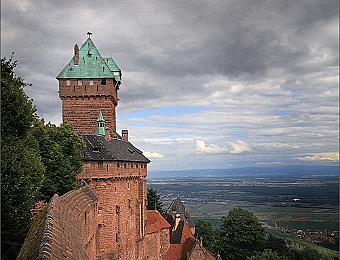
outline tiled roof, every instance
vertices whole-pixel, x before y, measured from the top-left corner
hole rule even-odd
[[[170,243],[173,244],[181,244],[182,242],[182,233],[184,225],[185,224],[184,221],[180,221],[177,226],[176,230],[172,231],[171,229],[170,236]],[[172,227],[173,229],[173,226]]]
[[[183,204],[179,197],[177,197],[171,204],[166,212],[173,215],[176,214],[180,214],[181,220],[183,220],[188,223],[189,228],[194,227],[195,227],[195,224],[190,215],[186,210],[186,208]]]
[[[96,161],[100,160],[107,161],[122,161],[143,162],[148,163],[151,161],[143,155],[142,151],[133,146],[130,142],[117,138],[113,138],[108,142],[104,137],[104,136],[92,134],[81,134],[83,137],[86,144],[86,148],[83,152],[83,160],[88,161]]]
[[[183,226],[182,232],[181,243],[183,243],[189,238],[195,239],[194,235],[192,233],[189,228],[189,227],[186,222],[185,222]]]
[[[160,213],[154,210],[147,210],[147,222],[146,231],[148,234],[156,232],[158,232],[162,229],[165,229],[170,228],[170,224],[164,219]]]
[[[170,244],[169,248],[162,256],[162,260],[181,260],[182,258],[183,244]]]
[[[98,195],[87,186],[84,186],[77,190],[73,190],[60,197],[55,193],[50,202],[45,222],[45,226],[40,245],[38,259],[85,259],[83,260],[89,259],[82,241],[80,221],[78,216],[83,216],[83,211],[87,208],[93,207],[92,205],[98,201]]]
[[[195,248],[202,251],[202,257],[197,260],[204,259],[213,260],[217,259],[208,251],[202,246],[198,240],[196,240],[193,234],[190,229],[187,221],[181,219],[177,226],[175,230],[171,230],[170,235],[170,246],[168,250],[162,257],[163,260],[186,260],[188,256],[192,254]],[[169,213],[169,210],[174,210],[178,211],[174,214],[181,214],[179,213],[186,209],[178,197],[172,204],[173,207],[170,207],[168,211],[164,214],[167,221],[171,226],[172,229],[175,224],[175,220],[173,214],[170,214],[174,212]],[[182,208],[182,211],[177,208]]]
[[[181,259],[186,259],[189,252],[189,254],[190,254],[194,247],[197,241],[195,238],[191,238],[191,237],[187,239],[186,239],[184,243],[183,244],[183,258]]]
[[[169,248],[167,251],[167,252],[162,255],[162,260],[186,260],[187,258],[187,253],[191,251],[195,244],[195,241],[197,241],[193,238],[188,238],[184,243],[180,244],[170,244]]]
[[[79,50],[79,64],[75,66],[74,60],[74,56],[70,61],[59,74],[56,79],[65,78],[75,78],[79,79],[86,78],[115,78],[116,82],[121,82],[121,71],[113,60],[112,58],[103,58],[90,38],[88,38],[84,43]]]

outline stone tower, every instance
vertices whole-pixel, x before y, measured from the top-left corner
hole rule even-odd
[[[135,147],[128,140],[128,130],[122,130],[122,137],[116,133],[116,107],[119,103],[117,94],[121,80],[121,72],[112,58],[102,58],[92,41],[90,36],[80,48],[76,44],[74,48],[74,56],[57,77],[59,84],[59,95],[62,101],[62,112],[64,120],[74,125],[75,130],[83,137],[87,147],[83,152],[83,170],[78,176],[79,181],[85,181],[98,195],[98,223],[96,233],[89,241],[96,244],[96,255],[106,259],[143,259],[146,254],[146,196],[147,192],[146,187],[147,165],[150,161]]]
[[[112,137],[116,136],[116,107],[118,104],[118,90],[121,83],[121,71],[112,58],[103,58],[92,41],[89,32],[89,37],[79,49],[77,43],[74,47],[74,55],[69,62],[59,74],[57,78],[59,82],[59,96],[62,101],[62,110],[63,120],[74,125],[76,131],[80,133],[96,133],[96,121],[100,110],[102,111],[102,115],[105,120],[107,129]]]

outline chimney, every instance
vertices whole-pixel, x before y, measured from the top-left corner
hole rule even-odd
[[[203,247],[203,237],[201,236],[199,240],[200,246]]]
[[[111,129],[107,128],[105,130],[105,140],[110,141],[111,139],[110,130]]]
[[[74,65],[79,65],[79,49],[77,43],[74,47]]]
[[[173,228],[173,232],[174,231],[176,230],[181,219],[180,218],[180,214],[176,214],[175,219],[175,224]]]
[[[128,141],[128,130],[122,130],[122,139],[126,141]]]

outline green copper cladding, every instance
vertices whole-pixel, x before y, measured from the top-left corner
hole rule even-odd
[[[96,131],[97,135],[101,135],[105,136],[105,121],[102,115],[102,113],[101,109],[100,109],[97,121],[97,126]]]
[[[59,74],[56,79],[75,79],[94,78],[92,79],[101,78],[105,79],[114,78],[117,82],[121,82],[121,71],[113,60],[112,58],[102,58],[102,57],[92,41],[91,38],[88,38],[79,50],[79,59],[78,66],[75,61],[75,55]]]

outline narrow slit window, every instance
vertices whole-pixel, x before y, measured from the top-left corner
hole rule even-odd
[[[98,161],[98,168],[103,168],[103,161]]]

